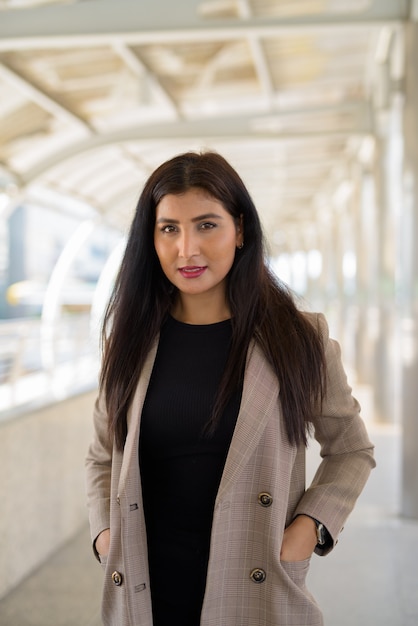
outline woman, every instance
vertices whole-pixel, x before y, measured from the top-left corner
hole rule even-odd
[[[95,435],[87,457],[87,486],[93,549],[104,567],[103,622],[113,626],[317,626],[322,624],[322,613],[304,585],[311,555],[330,552],[374,465],[372,448],[342,368],[338,345],[329,338],[324,316],[299,312],[286,288],[271,274],[265,261],[259,217],[246,188],[235,170],[217,153],[186,153],[164,163],[150,176],[139,199],[122,263],[105,317],[103,331],[104,352],[99,394],[94,413]],[[305,490],[305,448],[310,430],[320,443],[323,458],[312,484]]]

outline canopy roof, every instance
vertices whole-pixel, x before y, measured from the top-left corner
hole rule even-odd
[[[83,0],[68,2],[57,0],[0,0],[0,194],[0,207],[10,209],[23,198],[62,210],[97,215],[118,229],[125,230],[144,179],[165,159],[189,149],[216,149],[238,169],[254,197],[273,248],[281,249],[284,230],[287,238],[308,237],[347,182],[352,162],[370,159],[378,115],[387,108],[391,93],[400,88],[403,75],[403,22],[418,13],[416,3],[399,0],[171,0]]]

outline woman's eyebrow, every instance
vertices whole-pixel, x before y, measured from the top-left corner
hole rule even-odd
[[[196,222],[207,219],[223,219],[222,215],[221,215],[214,213],[209,213],[202,215],[192,218],[191,222]],[[167,218],[163,216],[162,216],[157,219],[156,223],[158,224],[165,223],[170,222],[168,223],[178,224],[181,222],[177,219]]]

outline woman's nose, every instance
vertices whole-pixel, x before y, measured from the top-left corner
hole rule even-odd
[[[181,258],[188,259],[199,254],[200,250],[197,238],[193,233],[183,232],[179,239],[179,255]]]

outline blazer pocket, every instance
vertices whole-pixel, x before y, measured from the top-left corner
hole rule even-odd
[[[108,555],[100,555],[99,553],[99,557],[100,563],[103,569],[105,569],[107,563],[108,557]]]
[[[308,573],[311,559],[310,557],[306,559],[301,561],[281,561],[281,565],[283,569],[288,576],[297,586],[301,588],[305,587],[306,578]]]

